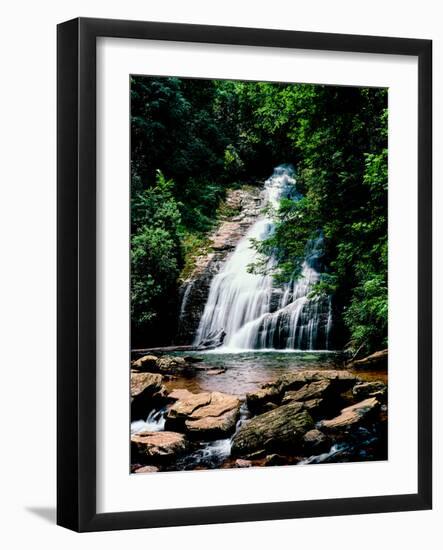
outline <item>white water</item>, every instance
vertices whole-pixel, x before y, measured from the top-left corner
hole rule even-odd
[[[166,408],[158,410],[155,409],[150,412],[146,420],[138,420],[131,422],[131,434],[143,432],[153,432],[164,431],[165,422],[166,418]]]
[[[323,245],[323,237],[320,233],[306,246],[306,257],[303,263],[301,277],[279,288],[275,286],[272,276],[249,273],[248,267],[259,259],[255,250],[251,244],[251,240],[263,240],[270,236],[274,228],[273,212],[278,209],[281,198],[293,195],[295,190],[294,170],[288,166],[279,166],[265,183],[265,199],[271,211],[257,220],[241,240],[220,271],[212,280],[208,298],[196,335],[195,344],[198,345],[223,330],[225,334],[222,351],[236,351],[250,349],[329,349],[329,336],[332,326],[331,299],[308,298],[313,286],[320,278],[319,268]],[[271,257],[267,262],[266,271],[271,269],[276,261]]]

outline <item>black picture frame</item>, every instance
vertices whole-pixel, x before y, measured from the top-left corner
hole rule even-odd
[[[432,44],[430,40],[334,34],[151,22],[79,18],[58,25],[57,175],[58,183],[58,287],[57,454],[57,524],[76,531],[93,531],[328,516],[431,509],[432,505],[432,379],[431,375],[432,345],[432,236],[431,232],[432,168]],[[418,57],[418,355],[418,492],[414,494],[220,506],[112,513],[96,513],[96,169],[96,41],[97,37],[107,37],[306,49],[310,50],[407,55]]]

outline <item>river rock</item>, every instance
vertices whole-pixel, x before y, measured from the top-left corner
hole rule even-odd
[[[232,456],[245,457],[262,453],[296,451],[302,446],[302,439],[304,434],[315,426],[309,413],[303,409],[303,403],[290,403],[255,417],[245,422],[234,436],[232,443]]]
[[[145,372],[147,373],[131,372],[131,410],[133,419],[139,414],[143,415],[155,406],[165,400],[167,392],[165,387],[163,384],[163,377],[159,374]]]
[[[265,407],[270,403],[275,404],[279,403],[281,399],[281,393],[277,387],[272,386],[268,387],[262,388],[254,392],[248,393],[246,396],[246,400],[248,408],[253,414],[264,411]]]
[[[382,402],[386,401],[387,393],[387,385],[381,381],[371,381],[369,382],[363,382],[358,384],[353,388],[352,392],[354,396],[358,398],[375,397]]]
[[[332,384],[331,380],[325,379],[320,380],[312,382],[303,386],[298,390],[286,392],[283,399],[283,403],[291,401],[305,401],[313,399],[325,397],[329,393],[331,393]]]
[[[188,367],[188,364],[183,357],[173,356],[169,356],[165,355],[157,360],[155,367],[157,371],[163,374],[175,374],[184,370]]]
[[[274,387],[283,393],[293,390],[298,390],[307,384],[310,384],[314,382],[327,380],[331,382],[331,391],[341,393],[350,389],[357,381],[357,376],[345,370],[306,370],[284,375],[272,383],[267,384],[263,387]]]
[[[385,350],[378,351],[364,358],[357,360],[350,361],[346,366],[349,368],[386,368],[388,359],[388,349],[383,349]]]
[[[188,442],[183,434],[167,431],[161,432],[143,432],[131,435],[131,448],[134,455],[149,462],[159,463],[164,462],[169,462],[186,451],[188,447]]]
[[[166,427],[186,432],[195,438],[204,439],[211,439],[226,436],[233,432],[239,415],[240,401],[236,396],[225,394],[218,392],[203,392],[198,394],[192,394],[184,399],[180,399],[173,404],[169,410],[166,419]]]
[[[380,406],[379,402],[376,398],[372,397],[345,408],[342,410],[340,415],[330,420],[324,420],[319,423],[319,427],[328,431],[347,430],[360,424],[378,410]]]
[[[173,389],[167,396],[169,400],[176,401],[181,400],[185,400],[192,397],[194,394],[188,390],[186,389]]]
[[[192,418],[185,421],[185,432],[191,437],[199,439],[219,439],[226,437],[234,431],[239,415],[238,409],[233,409],[217,416],[208,416],[193,420]]]
[[[143,356],[136,360],[132,362],[132,368],[136,369],[140,371],[151,371],[155,369],[158,358],[157,356],[150,354]]]
[[[306,454],[320,454],[325,452],[329,450],[331,443],[330,438],[318,429],[314,429],[307,432],[303,437],[303,444]]]

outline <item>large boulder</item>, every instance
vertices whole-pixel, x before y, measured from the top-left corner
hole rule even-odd
[[[183,434],[167,431],[161,432],[143,432],[131,435],[131,447],[133,459],[134,458],[154,464],[159,463],[169,462],[173,460],[178,456],[186,452],[188,445],[187,439]]]
[[[131,411],[133,421],[139,415],[143,416],[150,410],[156,406],[164,402],[167,394],[165,386],[163,384],[163,378],[160,374],[152,373],[141,373],[131,371]]]
[[[235,396],[218,392],[203,392],[186,396],[185,394],[183,399],[178,399],[169,409],[166,419],[166,427],[180,431],[183,431],[194,437],[201,439],[211,439],[226,436],[233,432],[239,415],[240,404],[240,400]]]
[[[340,415],[334,418],[328,420],[324,420],[319,423],[319,427],[329,431],[345,431],[360,425],[365,421],[370,419],[373,414],[379,410],[380,404],[376,398],[372,397],[345,408],[342,410]]]
[[[302,439],[304,434],[315,426],[310,414],[305,410],[303,403],[290,403],[255,417],[243,424],[235,435],[232,442],[232,456],[241,457],[265,454],[272,452],[297,452],[302,446]]]

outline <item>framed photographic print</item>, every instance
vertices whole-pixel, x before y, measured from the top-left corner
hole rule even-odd
[[[431,384],[431,81],[432,43],[426,40],[80,18],[58,26],[58,524],[77,531],[89,531],[429,509],[432,505]]]

